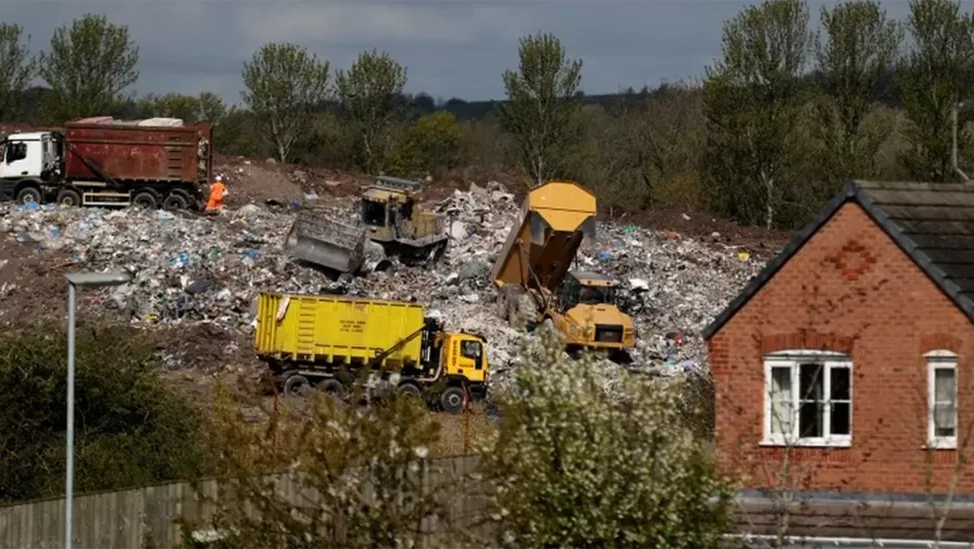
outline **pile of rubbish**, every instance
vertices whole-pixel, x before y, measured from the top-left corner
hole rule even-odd
[[[277,207],[250,204],[215,217],[160,211],[118,210],[6,204],[0,205],[0,237],[13,239],[41,254],[54,252],[70,256],[77,264],[76,269],[93,271],[130,270],[134,282],[94,294],[105,307],[119,311],[139,324],[213,323],[245,333],[253,324],[255,298],[258,291],[333,293],[402,300],[417,299],[442,316],[448,330],[467,329],[487,336],[491,363],[499,375],[514,359],[522,335],[501,318],[495,303],[497,292],[489,279],[491,266],[517,216],[519,203],[501,185],[492,182],[485,187],[472,185],[468,192],[459,191],[433,207],[448,218],[449,245],[443,259],[431,268],[403,266],[393,261],[390,268],[363,276],[331,275],[291,261],[284,249],[285,239],[299,210],[290,206]],[[581,267],[610,275],[622,282],[622,298],[638,329],[634,364],[663,374],[706,370],[705,348],[699,333],[763,265],[735,247],[692,240],[636,227],[601,223],[595,247],[579,252]],[[337,217],[352,220],[357,214],[353,199],[329,199],[325,206]]]

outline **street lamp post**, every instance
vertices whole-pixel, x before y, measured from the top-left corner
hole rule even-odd
[[[131,275],[127,273],[71,273],[65,276],[68,282],[68,338],[67,377],[67,412],[65,508],[65,549],[72,549],[73,519],[73,456],[74,434],[74,396],[75,374],[75,324],[76,288],[89,288],[121,285],[131,281]]]

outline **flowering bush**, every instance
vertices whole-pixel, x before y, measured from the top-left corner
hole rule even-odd
[[[517,373],[515,393],[500,403],[502,417],[496,442],[484,451],[480,469],[490,489],[490,514],[496,525],[499,544],[510,547],[635,547],[700,548],[716,546],[728,520],[731,485],[719,477],[706,445],[693,433],[700,432],[687,422],[686,406],[682,384],[621,372],[624,380],[609,391],[604,388],[600,362],[592,355],[573,362],[564,355],[558,335],[545,332],[539,342],[526,344]]]

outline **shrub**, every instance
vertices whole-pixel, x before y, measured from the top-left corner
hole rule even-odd
[[[75,488],[78,492],[126,488],[192,477],[205,471],[208,456],[199,436],[200,416],[187,402],[168,389],[160,379],[152,343],[125,326],[104,328],[79,328],[76,339],[75,428]],[[47,323],[0,335],[0,449],[0,500],[9,501],[62,495],[64,491],[66,418],[66,330]]]
[[[620,369],[612,374],[622,379],[606,390],[605,368],[592,355],[575,362],[567,359],[556,336],[548,334],[538,343],[527,344],[517,371],[515,394],[500,400],[502,416],[495,446],[486,449],[481,463],[483,475],[491,487],[490,510],[498,526],[499,544],[512,547],[639,547],[701,548],[716,546],[728,520],[731,485],[718,475],[713,458],[687,418],[700,417],[686,412],[685,392],[678,382],[658,382]]]
[[[216,515],[210,524],[185,525],[185,531],[209,530],[223,533],[222,547],[310,547],[321,548],[410,547],[418,545],[423,535],[421,525],[434,521],[442,527],[448,515],[445,494],[451,490],[452,484],[430,485],[427,475],[432,466],[426,458],[430,447],[438,441],[439,426],[425,408],[423,400],[397,396],[368,407],[346,406],[319,392],[309,396],[311,410],[293,411],[286,407],[263,425],[246,425],[240,419],[238,403],[224,392],[218,401],[212,437],[224,451],[221,465],[226,476],[219,484]]]

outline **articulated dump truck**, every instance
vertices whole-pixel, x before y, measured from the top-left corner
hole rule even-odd
[[[569,350],[589,349],[609,351],[613,360],[623,362],[629,359],[628,351],[634,346],[635,335],[631,318],[620,310],[615,303],[615,283],[602,274],[569,270],[581,246],[595,241],[596,198],[591,192],[576,183],[568,181],[551,181],[530,191],[522,206],[519,217],[495,262],[491,276],[501,293],[502,302],[516,299],[516,293],[528,292],[536,305],[535,324],[547,325],[561,333]]]
[[[342,296],[263,293],[258,296],[257,328],[255,334],[255,346],[258,356],[268,363],[285,395],[297,394],[303,387],[314,386],[338,398],[342,398],[355,378],[365,369],[378,387],[410,395],[428,394],[432,406],[455,414],[463,409],[466,396],[476,399],[486,397],[488,366],[485,339],[479,335],[463,332],[446,334],[436,319],[428,317],[423,306],[415,303],[365,299]]]

